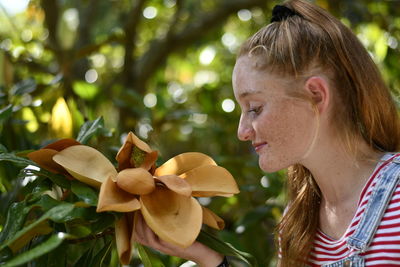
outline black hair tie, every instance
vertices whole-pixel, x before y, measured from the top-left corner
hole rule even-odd
[[[288,18],[296,15],[300,16],[298,13],[289,8],[285,6],[279,5],[277,5],[273,8],[272,13],[271,23],[274,22],[279,22]]]

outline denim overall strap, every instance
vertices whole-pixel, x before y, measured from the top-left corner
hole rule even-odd
[[[353,234],[348,238],[347,243],[350,248],[360,252],[365,252],[373,238],[383,215],[399,182],[400,168],[400,157],[396,156],[386,168],[381,176],[377,181],[360,221],[358,226]]]

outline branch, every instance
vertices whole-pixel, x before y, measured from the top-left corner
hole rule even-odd
[[[45,15],[45,23],[49,31],[49,35],[50,43],[51,48],[56,51],[59,51],[60,49],[59,43],[57,37],[57,33],[59,18],[59,8],[58,1],[52,0],[42,0],[42,5]]]
[[[79,21],[80,21],[78,31],[78,37],[75,46],[77,48],[79,48],[90,43],[90,30],[94,21],[95,16],[98,14],[97,10],[99,1],[97,0],[90,0],[88,4],[87,4],[85,8],[80,8]]]
[[[188,24],[180,33],[168,33],[164,39],[155,40],[151,43],[149,48],[140,59],[135,70],[135,76],[140,78],[141,83],[137,88],[144,88],[147,81],[156,70],[163,64],[164,64],[169,54],[174,51],[181,50],[186,48],[195,41],[201,38],[217,26],[221,25],[231,14],[235,13],[241,9],[250,8],[257,6],[264,6],[268,3],[264,0],[225,0],[217,9],[210,13],[204,13],[199,14],[198,19],[193,22]]]
[[[169,30],[167,34],[167,39],[171,38],[174,32],[175,34],[175,29],[179,21],[179,19],[183,9],[183,0],[176,0],[176,10],[172,19],[170,23]]]
[[[124,43],[124,38],[121,37],[120,34],[111,34],[107,39],[95,44],[91,44],[84,46],[79,49],[78,48],[75,52],[74,59],[80,59],[100,50],[102,46],[115,42]]]
[[[142,9],[144,4],[146,0],[137,0],[128,15],[128,19],[124,27],[125,37],[125,47],[124,68],[122,74],[123,80],[126,85],[133,84],[134,75],[132,75],[132,71],[134,64],[134,59],[133,54],[135,49],[137,33],[137,29],[141,16]]]
[[[68,240],[68,243],[73,244],[75,244],[89,241],[102,238],[103,237],[107,235],[111,235],[115,233],[114,229],[113,228],[109,228],[102,232],[97,234],[88,236],[83,238],[75,239]]]

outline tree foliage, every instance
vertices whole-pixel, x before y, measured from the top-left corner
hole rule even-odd
[[[75,200],[94,201],[89,194],[82,195],[75,190],[70,199],[63,199],[62,194],[72,185],[56,175],[25,166],[35,165],[25,159],[26,150],[36,149],[56,139],[64,137],[78,137],[82,124],[89,135],[79,136],[112,159],[126,133],[132,130],[158,150],[164,160],[182,152],[197,151],[211,155],[219,164],[231,171],[241,188],[241,195],[227,199],[204,199],[200,200],[226,220],[226,230],[215,234],[237,248],[248,252],[256,257],[261,266],[273,265],[275,252],[273,238],[274,227],[281,216],[284,205],[284,173],[266,174],[259,170],[256,156],[248,145],[237,141],[236,130],[240,109],[234,105],[230,79],[237,49],[243,41],[269,21],[271,9],[279,1],[263,0],[135,0],[104,1],[94,0],[30,0],[27,9],[22,13],[10,14],[3,7],[0,11],[0,122],[0,262],[13,261],[18,263],[19,255],[25,255],[34,266],[70,265],[83,266],[116,266],[116,255],[111,226],[116,217],[112,215],[101,219],[91,207],[70,207]],[[373,1],[317,0],[317,4],[329,10],[355,31],[375,60],[396,97],[400,91],[400,5],[398,1]],[[161,256],[164,266],[177,266],[181,261],[173,257]],[[10,247],[2,244],[12,244],[6,238],[21,239],[21,247]],[[59,231],[79,238],[72,239],[67,235],[58,236]],[[102,123],[94,122],[100,115],[105,119]],[[136,258],[131,266],[139,265]],[[63,206],[63,212],[54,209]]]

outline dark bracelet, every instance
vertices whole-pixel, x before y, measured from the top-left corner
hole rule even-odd
[[[225,255],[223,261],[216,267],[229,267],[229,264],[226,256]]]

